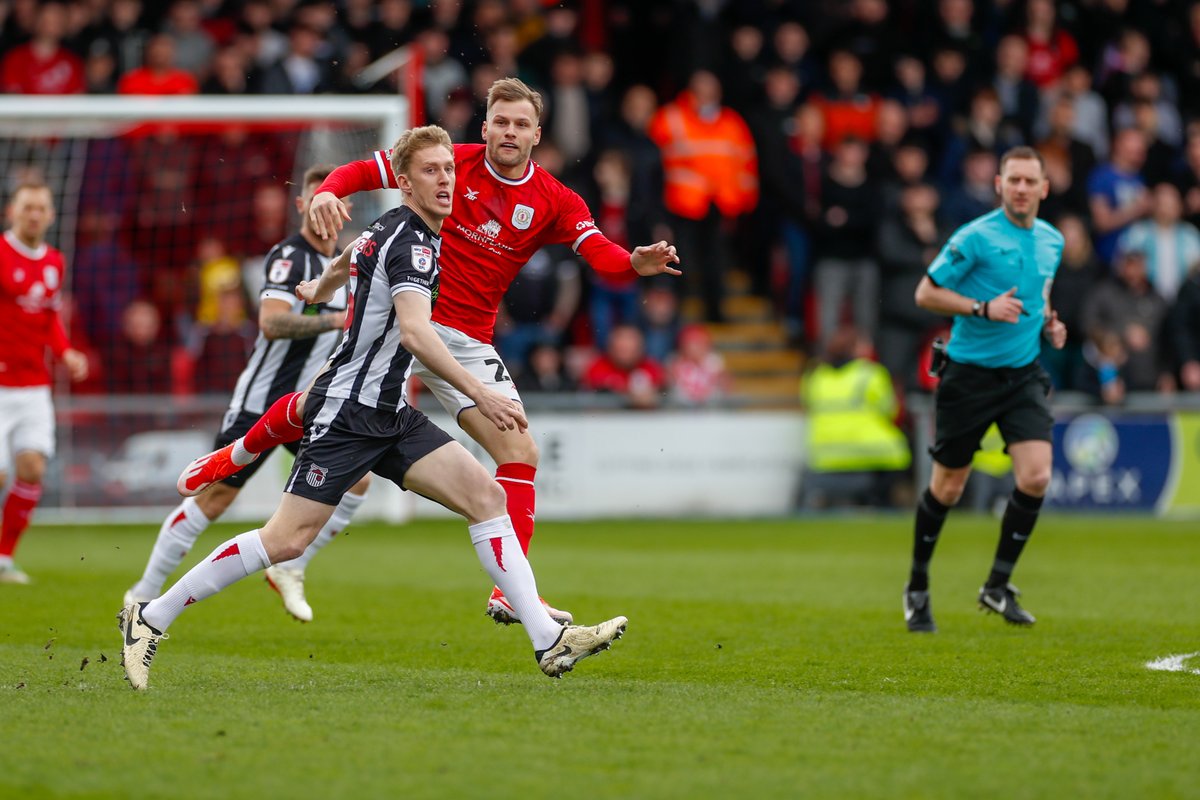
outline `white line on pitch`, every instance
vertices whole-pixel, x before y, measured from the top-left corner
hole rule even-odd
[[[1191,672],[1189,673],[1200,675],[1200,669],[1187,669],[1186,662],[1191,659],[1200,656],[1200,652],[1168,656],[1148,662],[1145,665],[1148,669],[1157,671],[1180,672]]]

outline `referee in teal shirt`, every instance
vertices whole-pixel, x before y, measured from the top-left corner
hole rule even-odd
[[[955,318],[936,396],[936,435],[930,484],[917,504],[912,568],[904,594],[904,613],[910,632],[935,632],[929,593],[929,564],[948,510],[959,501],[970,472],[972,458],[989,426],[996,422],[1012,459],[1016,486],[1004,513],[994,564],[978,598],[981,606],[1018,625],[1032,625],[1036,619],[1017,603],[1018,591],[1008,580],[1036,522],[1051,477],[1053,420],[1049,406],[1050,379],[1036,360],[1043,335],[1057,349],[1065,344],[1066,328],[1049,306],[1050,291],[1063,249],[1063,235],[1036,215],[1049,190],[1043,157],[1031,147],[1016,147],[1003,154],[995,184],[1002,206],[958,228],[929,267],[915,294],[919,307]]]

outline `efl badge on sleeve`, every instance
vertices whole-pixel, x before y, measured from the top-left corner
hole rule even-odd
[[[512,224],[516,229],[525,230],[529,228],[532,222],[534,213],[534,209],[528,206],[521,204],[517,204],[514,209],[512,217]]]
[[[429,272],[433,264],[433,252],[430,247],[421,245],[415,245],[411,247],[412,254],[411,258],[413,267],[419,272],[424,273]]]

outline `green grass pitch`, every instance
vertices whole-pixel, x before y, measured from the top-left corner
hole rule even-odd
[[[0,797],[43,798],[406,798],[613,797],[1160,798],[1200,796],[1200,674],[1148,671],[1148,660],[1200,650],[1200,525],[1129,518],[1043,518],[1015,578],[1039,625],[1017,630],[976,610],[975,597],[996,545],[995,520],[952,514],[933,566],[934,609],[941,631],[931,637],[906,633],[899,603],[910,547],[909,518],[756,521],[543,523],[533,545],[542,594],[586,622],[624,613],[631,620],[625,639],[556,682],[539,673],[522,630],[495,626],[482,613],[489,585],[460,523],[423,521],[400,527],[359,524],[314,560],[307,583],[317,619],[307,626],[291,621],[258,575],[186,611],[159,650],[148,693],[134,693],[122,679],[114,614],[150,550],[154,527],[34,527],[25,538],[20,562],[38,581],[31,587],[0,586]],[[222,524],[204,534],[188,564],[240,529]]]

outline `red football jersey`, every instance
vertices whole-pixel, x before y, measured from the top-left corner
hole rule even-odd
[[[0,386],[37,386],[50,384],[50,374],[46,358],[46,348],[52,349],[56,356],[61,355],[69,346],[58,315],[59,299],[58,295],[64,276],[64,261],[61,252],[45,244],[32,251],[9,231],[0,238],[0,323]]]
[[[486,160],[483,144],[455,144],[456,177],[453,211],[443,226],[441,289],[433,311],[433,321],[463,332],[480,341],[491,343],[500,300],[519,271],[538,249],[550,244],[569,243],[577,253],[588,238],[604,240],[582,198],[531,161],[523,178],[514,180],[500,176]],[[608,242],[609,248],[596,251],[600,258],[589,258],[589,263],[601,270],[625,269],[632,273],[627,252],[620,248],[623,258],[609,249],[615,246]],[[398,188],[387,151],[375,151],[373,162],[381,184],[390,188]],[[355,189],[377,187],[356,185]]]

